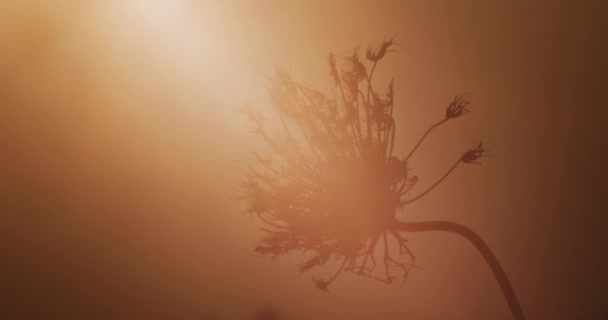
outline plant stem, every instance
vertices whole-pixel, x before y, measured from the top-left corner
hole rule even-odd
[[[400,202],[402,206],[412,203],[423,197],[431,191],[447,178],[455,169],[460,163],[461,161],[459,158],[452,167],[437,181],[427,189],[418,195],[409,200]]]
[[[500,286],[503,294],[509,306],[511,312],[515,320],[525,320],[523,311],[510,282],[505,272],[499,262],[497,258],[483,239],[477,234],[469,228],[460,224],[444,221],[408,222],[396,221],[396,230],[403,232],[415,232],[438,231],[444,231],[458,234],[471,242],[480,253],[488,264]]]
[[[431,131],[432,131],[437,127],[446,122],[450,119],[448,118],[446,118],[436,123],[429,128],[424,134],[414,147],[410,152],[405,159],[407,162],[421,144],[425,139]]]

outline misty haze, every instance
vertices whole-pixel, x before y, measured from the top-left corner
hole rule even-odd
[[[26,0],[0,3],[0,134],[1,155],[0,273],[1,319],[524,319],[607,319],[604,272],[608,266],[605,226],[608,150],[605,137],[608,27],[604,2],[526,1],[483,2],[475,1],[227,1],[193,0],[56,1]]]

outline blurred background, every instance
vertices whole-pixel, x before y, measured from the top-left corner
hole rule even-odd
[[[443,117],[444,109],[455,95],[471,91],[473,114],[448,124],[433,134],[411,163],[423,186],[433,183],[473,140],[483,140],[494,155],[484,166],[461,166],[443,185],[401,215],[406,220],[444,219],[466,224],[483,236],[501,261],[529,319],[606,319],[607,222],[608,156],[606,137],[608,65],[608,11],[603,1],[301,1],[123,0],[119,1],[25,0],[0,2],[0,319],[254,319],[407,319],[510,319],[509,311],[486,264],[466,241],[448,234],[423,234],[410,237],[410,244],[424,270],[416,270],[401,288],[350,275],[340,276],[328,296],[315,289],[310,277],[334,271],[321,269],[298,275],[296,256],[272,261],[252,255],[261,224],[242,213],[244,204],[235,200],[235,187],[252,149],[258,145],[246,122],[232,107],[249,102],[266,109],[265,84],[277,65],[289,66],[294,77],[321,90],[328,87],[327,53],[343,54],[396,34],[397,52],[389,54],[376,76],[381,82],[396,77],[398,154],[406,152],[429,126]]]

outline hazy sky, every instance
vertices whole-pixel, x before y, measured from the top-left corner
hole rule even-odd
[[[310,277],[330,273],[325,268],[297,276],[298,256],[272,261],[252,255],[260,224],[242,213],[244,204],[234,200],[234,190],[250,152],[257,146],[244,120],[231,108],[247,101],[265,108],[265,81],[277,65],[289,66],[294,77],[322,89],[328,85],[327,53],[333,51],[340,54],[396,34],[398,49],[379,70],[378,78],[396,77],[398,152],[405,152],[428,127],[443,116],[444,108],[456,94],[472,92],[472,114],[440,128],[411,162],[423,185],[430,185],[473,140],[483,139],[494,155],[485,166],[460,167],[440,188],[402,214],[407,220],[444,219],[468,225],[485,238],[502,263],[529,319],[605,319],[606,256],[606,212],[608,144],[605,139],[608,19],[603,1],[284,1],[209,0],[27,1],[0,2],[0,144],[1,148],[0,292],[6,319],[201,319],[214,314],[220,319],[249,319],[254,312],[268,303],[289,319],[509,319],[510,315],[498,287],[483,260],[464,239],[440,233],[408,237],[423,269],[415,271],[401,289],[346,274],[336,281],[330,296],[315,290]]]

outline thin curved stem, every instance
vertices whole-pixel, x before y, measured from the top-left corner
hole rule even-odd
[[[497,258],[483,239],[477,234],[469,228],[460,224],[444,221],[408,222],[397,221],[395,226],[397,231],[407,232],[445,231],[460,235],[470,241],[481,254],[491,269],[498,283],[507,302],[514,319],[517,320],[525,320],[524,313],[508,278]]]
[[[424,140],[430,133],[432,131],[437,127],[446,122],[450,119],[448,118],[446,118],[433,125],[429,128],[421,138],[410,152],[405,159],[407,162],[421,144]]]
[[[328,285],[332,283],[338,276],[341,273],[345,266],[348,260],[348,258],[345,258],[342,263],[338,270],[327,282]]]
[[[406,201],[402,201],[400,204],[403,206],[414,202],[426,195],[436,187],[448,177],[462,161],[459,159],[442,177],[427,189],[418,195]]]

